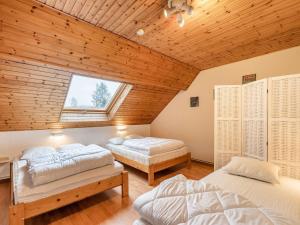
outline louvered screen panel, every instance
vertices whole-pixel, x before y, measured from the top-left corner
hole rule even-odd
[[[268,126],[268,140],[269,144],[268,151],[268,158],[270,162],[277,164],[281,167],[281,175],[288,176],[295,178],[300,179],[300,75],[290,75],[288,76],[275,77],[269,79],[269,96],[268,103],[269,101]]]
[[[227,85],[225,86],[215,86],[215,104],[214,139],[214,163],[215,169],[220,168],[225,165],[229,162],[232,156],[241,155],[241,87],[238,85]]]
[[[267,160],[267,131],[268,127],[267,122],[267,93],[268,83],[267,79],[256,81],[248,84],[242,85],[242,155],[262,160]]]

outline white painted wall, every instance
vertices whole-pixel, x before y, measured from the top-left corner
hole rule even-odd
[[[300,73],[300,46],[285,50],[226,65],[202,71],[199,74],[187,91],[182,91],[177,95],[151,124],[151,135],[156,136],[174,138],[184,140],[187,145],[190,149],[192,153],[192,157],[196,159],[209,162],[213,162],[213,125],[214,119],[213,96],[213,89],[215,85],[234,84],[241,84],[243,75],[256,73],[258,79],[273,76]],[[200,107],[196,108],[189,108],[189,98],[192,96],[199,96]]]
[[[126,130],[122,131],[118,131],[116,126],[103,127],[87,128],[82,128],[66,129],[62,130],[63,132],[63,136],[51,136],[51,130],[22,131],[0,132],[0,155],[8,156],[12,159],[15,155],[16,156],[22,151],[27,148],[37,146],[51,146],[56,147],[63,144],[75,143],[90,144],[94,144],[105,145],[108,139],[114,136],[124,135],[131,134],[137,134],[145,136],[150,136],[150,125],[129,125],[131,126],[126,126]]]

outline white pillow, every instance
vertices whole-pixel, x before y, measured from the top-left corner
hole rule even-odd
[[[85,146],[79,143],[74,143],[72,144],[63,145],[57,148],[57,151],[67,151],[75,149],[84,147]]]
[[[41,147],[36,147],[27,149],[23,151],[22,156],[19,158],[22,160],[30,160],[30,159],[42,157],[57,153],[56,152],[56,151],[53,147],[47,146],[39,146]]]
[[[135,134],[130,134],[132,135],[127,135],[125,138],[126,140],[131,139],[138,139],[145,138],[143,136]]]
[[[256,159],[244,157],[240,157],[234,156],[236,157],[232,157],[231,161],[224,167],[223,166],[223,170],[231,174],[236,175],[242,176],[259,180],[271,183],[279,183],[279,167],[271,163],[270,163]]]
[[[125,140],[121,137],[113,137],[115,138],[110,138],[108,141],[109,143],[117,145],[121,145],[124,141]]]

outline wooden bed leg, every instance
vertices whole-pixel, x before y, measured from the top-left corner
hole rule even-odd
[[[25,224],[24,211],[24,204],[19,204],[15,205],[11,205],[9,208],[9,225],[23,225]]]
[[[123,171],[122,174],[122,197],[127,197],[128,195],[129,188],[128,183],[128,173],[127,171]]]
[[[154,184],[155,177],[154,176],[154,170],[152,166],[149,167],[148,176],[148,185],[153,186]]]
[[[191,153],[188,153],[187,156],[187,168],[190,169],[191,167]]]

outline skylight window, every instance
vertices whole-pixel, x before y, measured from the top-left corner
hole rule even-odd
[[[117,110],[120,106],[129,92],[133,86],[127,84],[95,78],[77,75],[73,75],[68,92],[65,102],[63,111],[61,115],[61,121],[64,122],[96,121],[106,121],[112,119]]]
[[[122,83],[88,77],[73,75],[72,79],[64,107],[66,109],[84,109],[105,110],[110,104],[114,98],[114,97],[120,88]]]

